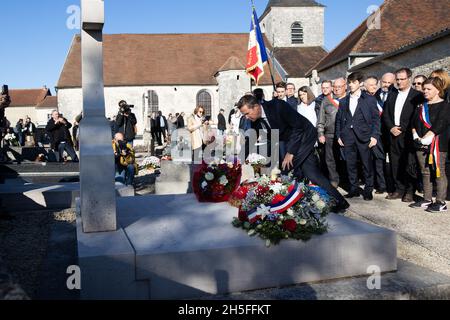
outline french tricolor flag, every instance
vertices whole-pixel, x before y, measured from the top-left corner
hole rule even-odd
[[[265,46],[263,38],[255,8],[253,7],[251,28],[249,40],[249,46],[248,50],[247,59],[246,71],[249,75],[255,82],[257,86],[260,79],[264,74],[264,67],[268,60],[267,52]]]

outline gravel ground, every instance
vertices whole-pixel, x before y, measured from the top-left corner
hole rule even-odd
[[[40,286],[44,283],[52,283],[52,277],[57,275],[52,275],[46,279],[42,279],[41,275],[49,250],[51,231],[55,224],[62,223],[73,223],[75,216],[74,212],[69,210],[60,212],[46,211],[25,212],[17,213],[11,213],[13,219],[9,220],[0,220],[0,259],[3,260],[4,268],[8,270],[13,282],[18,283],[21,287],[31,299],[39,298],[38,293]],[[76,237],[75,228],[70,239],[70,243],[76,248]],[[73,252],[73,248],[67,247],[63,250]]]

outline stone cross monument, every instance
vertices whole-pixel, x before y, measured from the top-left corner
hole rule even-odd
[[[105,116],[105,107],[103,73],[103,37],[102,33],[104,22],[104,0],[81,0],[82,20],[81,40],[82,62],[83,119],[80,124],[80,184],[81,212],[83,232],[87,233],[116,231],[116,195],[114,177],[115,168],[110,127]]]

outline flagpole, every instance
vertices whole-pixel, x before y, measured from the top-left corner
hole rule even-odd
[[[276,91],[276,87],[273,74],[272,71],[272,67],[270,61],[270,59],[267,60],[267,61],[269,68],[269,70],[273,86],[274,91]]]
[[[267,59],[267,61],[271,78],[272,83],[273,87],[273,90],[276,91],[276,87],[274,78],[272,70],[272,65],[271,67],[270,59]],[[254,0],[251,0],[252,8],[252,10],[256,12],[256,8],[254,4]],[[251,82],[251,89],[252,87],[252,80]],[[259,21],[258,22],[259,24]],[[263,40],[264,42],[264,39]],[[266,53],[267,55],[267,52]]]

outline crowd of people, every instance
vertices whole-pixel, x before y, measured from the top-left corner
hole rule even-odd
[[[430,76],[420,75],[412,78],[412,71],[405,67],[391,73],[387,73],[380,79],[357,72],[333,81],[326,80],[321,83],[321,95],[316,98],[309,87],[301,87],[296,98],[294,84],[277,83],[272,101],[266,101],[257,88],[252,94],[254,100],[245,97],[239,104],[240,113],[252,122],[252,128],[261,129],[267,127],[280,130],[280,162],[284,169],[294,169],[300,177],[306,177],[322,186],[345,206],[345,202],[337,195],[335,189],[342,185],[348,192],[345,198],[363,197],[367,201],[373,200],[373,192],[386,195],[386,200],[400,200],[410,204],[411,208],[423,209],[432,212],[446,212],[447,185],[446,164],[448,160],[450,121],[450,78],[446,70],[436,70]],[[320,161],[321,173],[316,172],[308,153],[310,149]],[[306,119],[314,129],[314,139],[306,138],[310,133],[302,119]],[[294,117],[292,110],[302,116],[294,124],[290,118]],[[301,144],[314,145],[313,149],[303,148]],[[331,186],[322,180],[322,175],[327,176]],[[417,197],[416,191],[422,192],[424,197]],[[280,114],[275,114],[274,108],[281,109]],[[298,127],[301,121],[303,128]]]

